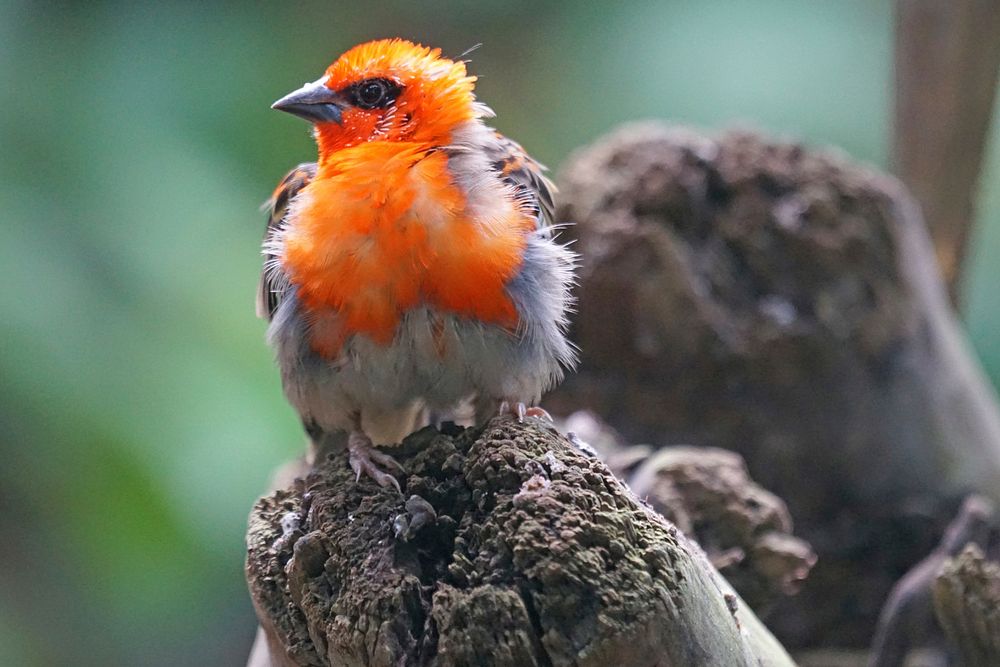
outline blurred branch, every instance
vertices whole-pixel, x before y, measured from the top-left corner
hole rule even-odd
[[[935,606],[939,607],[938,612],[955,614],[965,609],[964,599],[955,605],[954,587],[951,580],[941,583],[942,568],[971,544],[985,549],[998,537],[997,512],[994,503],[985,497],[974,494],[966,498],[957,516],[948,527],[938,547],[897,582],[883,607],[872,648],[871,667],[890,667],[907,664],[907,656],[915,650],[932,651],[941,656],[947,655],[948,646],[944,633],[935,615]],[[949,635],[954,644],[961,644],[953,630]],[[942,598],[942,602],[935,604],[935,595]]]
[[[957,303],[963,262],[974,215],[973,200],[982,162],[1000,68],[1000,2],[992,0],[897,0],[895,69],[896,81],[893,156],[896,173],[915,195],[922,206],[932,236],[939,264],[953,303]]]

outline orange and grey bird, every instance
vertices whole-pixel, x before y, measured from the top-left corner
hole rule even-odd
[[[258,295],[258,314],[269,320],[268,338],[276,353],[286,395],[299,414],[316,449],[331,436],[346,432],[351,465],[357,475],[368,474],[381,485],[399,485],[389,470],[399,465],[375,446],[394,443],[414,429],[425,410],[444,412],[470,401],[480,422],[502,409],[520,415],[544,412],[530,408],[575,365],[575,350],[565,336],[575,256],[553,238],[551,185],[540,166],[517,144],[483,124],[493,113],[474,98],[475,77],[467,74],[465,63],[444,58],[439,51],[395,38],[364,43],[342,54],[319,78],[275,102],[273,107],[312,122],[319,161],[300,165],[287,175],[268,202],[269,218],[263,246],[265,262]]]

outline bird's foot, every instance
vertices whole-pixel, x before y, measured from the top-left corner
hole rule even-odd
[[[525,417],[533,417],[542,419],[550,422],[554,421],[552,417],[547,411],[540,407],[536,406],[527,407],[523,402],[512,403],[506,400],[501,402],[499,410],[499,415],[504,416],[508,415],[516,417],[518,423],[523,422]]]
[[[362,474],[366,474],[382,487],[392,487],[401,494],[401,487],[396,477],[382,469],[379,465],[393,470],[398,473],[406,472],[404,468],[391,456],[376,449],[370,438],[361,431],[353,431],[348,438],[349,463],[356,476],[356,480],[360,480]]]

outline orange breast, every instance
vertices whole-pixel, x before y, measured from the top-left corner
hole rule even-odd
[[[509,202],[491,212],[490,224],[474,219],[461,190],[452,182],[444,152],[429,152],[422,145],[393,142],[375,142],[343,150],[321,165],[316,179],[305,189],[304,205],[290,222],[285,241],[284,266],[313,321],[313,348],[322,355],[334,358],[347,336],[364,333],[380,344],[391,343],[403,313],[420,304],[513,329],[519,319],[504,286],[519,268],[531,222]]]

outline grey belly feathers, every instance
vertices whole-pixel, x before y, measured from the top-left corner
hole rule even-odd
[[[352,415],[361,411],[363,429],[377,445],[397,442],[414,428],[420,410],[450,411],[467,400],[493,411],[501,400],[534,404],[576,364],[575,350],[566,337],[566,315],[571,306],[570,290],[576,256],[553,239],[552,228],[542,228],[529,236],[520,270],[506,286],[521,322],[516,332],[419,305],[405,314],[390,345],[378,345],[363,335],[348,337],[337,360],[330,361],[315,354],[310,347],[308,325],[301,312],[294,284],[287,287],[267,329],[269,341],[275,350],[286,395],[307,424],[323,432],[350,431]]]

